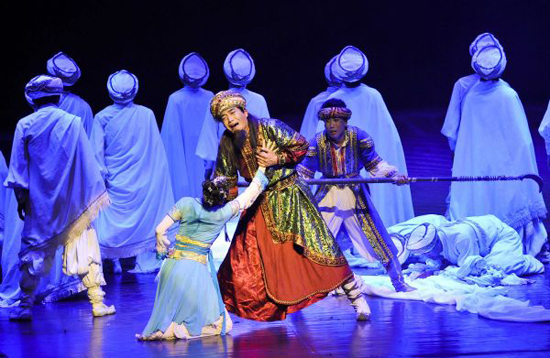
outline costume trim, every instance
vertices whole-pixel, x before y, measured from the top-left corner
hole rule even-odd
[[[389,263],[393,259],[394,255],[387,245],[383,237],[379,232],[374,223],[362,196],[356,193],[357,207],[358,205],[357,215],[361,222],[362,229],[365,234],[370,242],[373,249],[376,253],[381,261],[385,264]]]
[[[179,248],[175,250],[166,258],[172,259],[179,260],[185,259],[195,261],[200,263],[206,265],[207,259],[207,255],[205,255],[193,252],[185,251]]]
[[[334,290],[339,287],[351,277],[353,277],[353,273],[351,273],[342,280],[337,284],[327,289],[318,290],[296,300],[288,301],[277,299],[269,289],[267,282],[266,277],[263,261],[264,260],[260,260],[262,271],[262,277],[267,296],[273,301],[278,304],[282,305],[291,306],[299,303],[318,294],[323,293],[327,293]]]
[[[194,240],[182,235],[176,234],[176,243],[174,244],[182,246],[189,244],[189,245],[193,245],[205,248],[207,248],[207,249],[211,247],[211,244],[205,243],[200,241]]]
[[[527,205],[523,208],[513,213],[508,214],[505,218],[501,218],[501,220],[514,229],[518,229],[532,221],[537,220],[542,220],[546,218],[547,214],[547,210],[545,206],[543,200]]]
[[[229,90],[219,92],[211,99],[210,104],[210,112],[214,118],[220,121],[223,113],[227,110],[234,107],[246,108],[246,100],[240,93]]]
[[[327,108],[323,108],[318,111],[318,116],[320,120],[324,120],[325,121],[329,119],[335,118],[339,118],[348,121],[352,114],[352,111],[346,107],[329,107]]]
[[[208,254],[209,256],[211,244],[195,240],[182,235],[176,235],[175,250],[167,257],[173,259],[187,259],[199,262],[206,265],[207,259]]]
[[[69,224],[58,234],[38,245],[34,246],[30,246],[22,250],[19,254],[22,263],[31,261],[34,253],[41,251],[55,250],[58,246],[67,244],[79,238],[82,234],[90,225],[92,221],[96,218],[100,211],[110,205],[111,201],[106,190],[96,198],[73,222]]]
[[[318,264],[326,266],[341,266],[347,263],[335,242],[334,237],[331,249],[333,258],[330,251],[327,256],[320,253],[313,252],[307,248],[304,237],[298,234],[291,232],[282,232],[274,216],[274,211],[280,212],[284,212],[283,206],[287,204],[280,200],[275,200],[269,203],[271,194],[282,195],[284,193],[277,193],[286,189],[295,190],[290,188],[295,184],[304,196],[309,197],[299,185],[303,183],[299,177],[297,171],[287,168],[283,168],[285,176],[278,180],[269,175],[270,183],[261,198],[258,199],[259,203],[259,208],[262,212],[267,228],[270,232],[273,239],[274,243],[293,242],[297,245],[303,248],[303,256]],[[254,152],[250,144],[249,138],[247,138],[241,151],[249,175],[253,175],[256,171],[258,167]],[[258,142],[267,143],[266,137],[268,136],[264,125],[269,125],[276,128],[277,123],[272,120],[267,121],[260,121],[258,131]],[[332,236],[326,225],[325,226],[326,234]],[[300,134],[294,134],[291,140],[298,138]],[[319,213],[318,219],[324,224]],[[306,141],[304,151],[309,146]],[[316,205],[312,201],[311,205]],[[274,204],[276,208],[270,206]]]

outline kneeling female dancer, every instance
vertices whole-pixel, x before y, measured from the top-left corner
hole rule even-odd
[[[153,311],[144,331],[136,336],[139,340],[189,339],[213,335],[224,334],[232,328],[232,323],[221,297],[210,248],[226,223],[232,218],[251,205],[268,184],[268,180],[264,174],[265,168],[260,167],[247,189],[235,199],[227,203],[229,192],[229,184],[225,177],[219,177],[212,181],[207,180],[203,184],[203,200],[187,197],[180,199],[174,207],[156,228],[158,254],[166,254],[170,243],[165,234],[168,228],[176,221],[180,222],[179,231],[176,236],[175,247],[169,253],[160,271],[158,284]],[[210,273],[207,267],[207,261],[210,266]]]

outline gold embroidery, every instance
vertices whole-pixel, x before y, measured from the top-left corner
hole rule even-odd
[[[173,252],[168,258],[179,260],[184,259],[192,260],[203,264],[206,264],[207,259],[207,255],[205,255],[193,252],[177,249],[173,251]]]
[[[365,169],[368,171],[369,171],[375,168],[382,160],[379,156],[378,156],[365,165]]]
[[[295,186],[289,186],[290,192],[269,192],[261,202],[261,208],[266,224],[272,235],[274,243],[278,244],[287,242],[291,242],[303,248],[303,255],[312,261],[322,265],[331,266],[340,266],[346,263],[345,259],[328,228],[318,212],[302,213],[302,218],[283,217],[284,214],[289,212],[288,207],[291,205],[300,205],[291,201],[294,200],[300,200],[302,196],[308,197],[298,185],[303,183],[299,178]],[[317,210],[311,202],[311,206],[306,206],[303,210]],[[298,228],[293,225],[284,225],[288,223],[296,223],[302,227]],[[308,218],[309,223],[303,223],[304,215]],[[275,217],[275,213],[280,213],[278,221]],[[304,233],[302,235],[298,234],[294,232]],[[283,229],[289,230],[284,233]]]
[[[370,243],[373,249],[379,257],[382,262],[387,263],[391,261],[394,256],[376,227],[366,206],[361,195],[357,195],[357,201],[360,211],[356,214],[361,220],[361,225],[362,229]]]
[[[303,256],[318,264],[329,266],[343,266],[347,262],[318,211],[313,203],[313,199],[306,184],[300,179],[294,167],[289,166],[270,169],[270,186],[258,201],[263,214],[267,227],[271,234],[275,243],[291,242],[303,248]],[[284,126],[273,120],[260,120],[258,124],[258,142],[266,143],[266,139],[274,140],[281,148],[288,148],[292,151],[306,151],[310,144],[300,135],[294,131],[286,130]],[[249,175],[253,175],[257,168],[257,162],[248,138],[241,151]]]
[[[210,248],[211,244],[191,239],[187,237],[182,235],[176,234],[175,250],[167,258],[178,259],[187,259],[199,262],[205,265],[207,260],[207,255],[187,250],[186,251],[186,246],[193,245],[191,246],[201,247],[206,249]]]
[[[185,244],[189,244],[201,247],[208,248],[212,245],[211,244],[202,242],[200,241],[193,240],[187,237],[177,234],[176,235],[176,244],[181,243]]]
[[[314,177],[315,172],[311,170],[303,165],[299,164],[297,167],[297,169],[298,173],[305,177],[309,179]]]
[[[362,149],[367,148],[372,148],[374,145],[374,141],[372,140],[373,139],[369,137],[364,139],[359,142],[361,150]]]

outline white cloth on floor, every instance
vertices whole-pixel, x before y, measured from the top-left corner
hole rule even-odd
[[[507,293],[503,287],[493,288],[467,284],[443,275],[439,275],[412,281],[406,279],[407,283],[418,290],[410,292],[395,292],[388,277],[384,276],[362,276],[364,283],[362,290],[369,295],[395,299],[412,300],[445,305],[455,305],[457,311],[464,311],[477,314],[485,318],[515,322],[543,322],[550,321],[550,310],[540,306],[530,306],[528,301],[522,301],[503,296]]]

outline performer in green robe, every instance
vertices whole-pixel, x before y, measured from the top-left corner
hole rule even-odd
[[[233,185],[232,196],[236,195],[238,172],[247,180],[251,180],[259,165],[267,167],[266,173],[269,183],[264,194],[247,210],[242,214],[229,251],[219,270],[218,276],[224,301],[228,310],[242,317],[262,321],[280,320],[285,318],[287,313],[295,312],[323,298],[332,290],[342,285],[357,312],[357,320],[370,319],[370,309],[340,249],[318,211],[309,188],[298,176],[295,167],[305,156],[308,146],[306,139],[279,120],[254,117],[247,112],[245,98],[233,91],[222,91],[211,100],[211,111],[214,118],[222,122],[227,129],[220,140],[215,176],[227,176]]]

